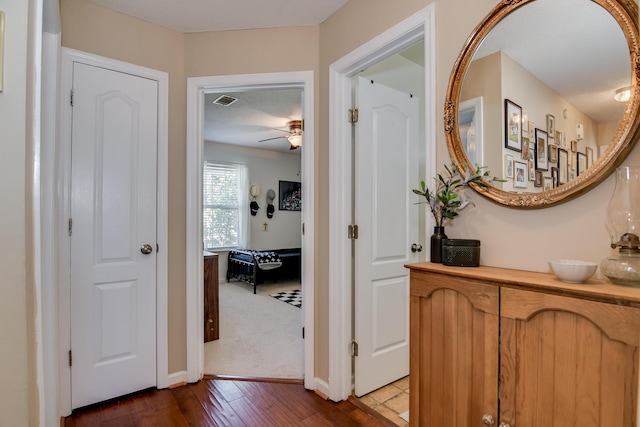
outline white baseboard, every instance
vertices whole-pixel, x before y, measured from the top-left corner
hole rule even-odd
[[[315,378],[315,390],[326,396],[329,396],[329,384],[325,381],[316,377]]]
[[[168,376],[168,380],[169,388],[182,384],[187,383],[187,371],[185,370],[186,371],[181,371],[169,374]]]

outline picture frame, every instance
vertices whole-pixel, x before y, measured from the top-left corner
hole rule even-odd
[[[543,175],[542,171],[540,171],[536,170],[535,172],[534,187],[542,187],[543,185]]]
[[[555,118],[552,114],[548,114],[546,115],[547,125],[547,132],[549,136],[549,138],[554,138],[555,136]]]
[[[558,152],[558,168],[559,172],[558,179],[558,186],[569,182],[569,173],[568,162],[569,156],[567,150],[559,147]]]
[[[514,160],[513,156],[509,154],[505,154],[505,174],[506,178],[514,178]]]
[[[587,160],[586,158],[587,164],[587,168],[591,166],[593,164],[594,160],[594,152],[592,148],[590,147],[586,147],[585,149]]]
[[[514,163],[514,188],[527,188],[527,180],[528,174],[527,167],[527,163],[520,161],[515,160]]]
[[[522,145],[521,158],[524,160],[529,160],[530,156],[530,141],[528,137],[523,137],[522,140]]]
[[[558,182],[559,177],[558,176],[558,168],[556,167],[551,167],[550,170],[552,181],[552,188],[554,188],[558,186],[559,185]]]
[[[529,121],[528,125],[529,127],[529,137],[530,141],[534,141],[534,143],[532,144],[530,144],[530,146],[534,146],[535,144],[535,124],[533,121]]]
[[[549,144],[548,147],[548,161],[551,163],[557,163],[558,159],[557,150],[558,150],[558,146],[554,144]]]
[[[546,131],[540,129],[536,129],[535,132],[536,165],[536,169],[545,171],[548,170],[548,159],[547,155],[548,147],[548,135]]]
[[[279,210],[286,211],[301,211],[302,204],[301,191],[301,182],[285,181],[279,181]]]
[[[577,143],[578,144],[576,140],[572,140],[571,143],[571,150],[572,152],[576,152],[578,151],[577,147]]]
[[[508,99],[505,99],[505,148],[520,152],[522,149],[522,125],[521,121],[522,113],[522,109],[519,105]]]
[[[577,153],[576,154],[576,170],[577,176],[578,176],[585,172],[587,168],[587,157],[585,153],[579,152]]]
[[[543,191],[548,191],[553,189],[553,178],[550,176],[544,176],[543,187]]]
[[[535,161],[532,154],[529,158],[528,162],[529,164],[529,181],[534,182],[535,180]]]
[[[522,110],[522,116],[521,120],[522,126],[522,137],[525,138],[529,138],[529,125],[528,114],[527,110]]]

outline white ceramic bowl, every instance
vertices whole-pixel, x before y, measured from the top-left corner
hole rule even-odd
[[[557,260],[549,261],[548,264],[553,272],[561,281],[569,283],[581,283],[590,278],[595,272],[598,265],[592,262],[576,260],[560,259],[562,260]]]

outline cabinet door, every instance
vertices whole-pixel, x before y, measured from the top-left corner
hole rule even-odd
[[[456,426],[463,427],[482,425],[482,416],[487,413],[497,420],[498,378],[498,288],[473,281],[422,272],[412,272],[411,288],[410,397],[410,421],[412,426]]]
[[[619,427],[636,425],[636,412],[638,377],[638,351],[640,328],[640,309],[567,297],[503,288],[501,292],[501,304],[500,421],[515,426],[606,426]]]

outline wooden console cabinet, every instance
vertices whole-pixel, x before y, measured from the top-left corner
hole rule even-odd
[[[407,266],[411,269],[410,426],[474,426],[519,427],[542,426],[598,426],[627,427],[636,426],[637,415],[640,345],[640,289],[617,286],[603,280],[591,280],[585,284],[571,285],[558,281],[554,275],[488,267],[471,268],[443,266],[439,264],[419,263]]]
[[[218,262],[218,255],[214,253],[204,252],[204,342],[207,342],[219,339],[219,295]]]

